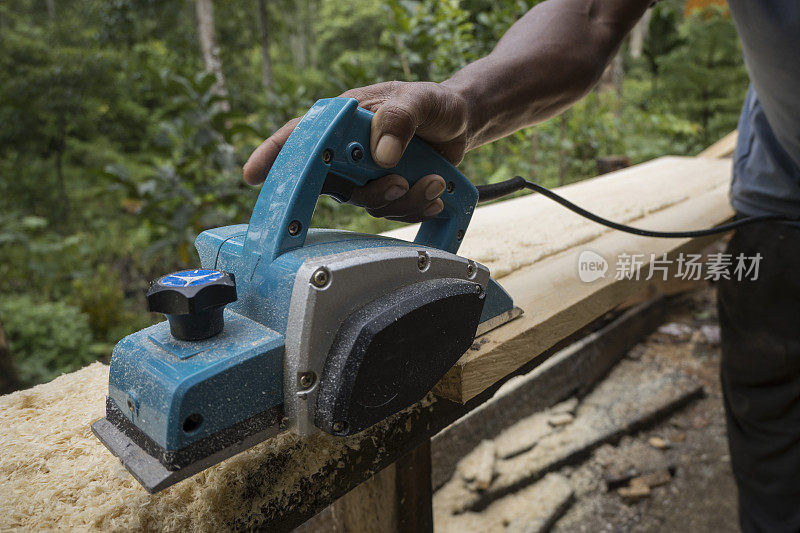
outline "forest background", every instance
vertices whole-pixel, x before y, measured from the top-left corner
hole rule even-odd
[[[302,114],[318,98],[334,96],[348,89],[387,80],[443,80],[463,65],[488,53],[509,26],[537,1],[525,0],[168,0],[5,0],[0,9],[0,393],[45,381],[97,359],[108,359],[114,344],[123,336],[162,318],[146,312],[143,294],[151,279],[178,268],[197,265],[193,239],[206,228],[247,222],[258,191],[243,184],[240,167],[254,147],[288,119]],[[477,184],[503,180],[516,174],[533,177],[548,187],[596,176],[598,159],[621,155],[636,163],[666,154],[694,154],[735,128],[747,83],[738,40],[726,7],[718,2],[663,0],[650,10],[628,38],[596,90],[563,115],[471,152],[459,168]],[[313,225],[377,232],[397,224],[369,217],[363,210],[322,198]]]

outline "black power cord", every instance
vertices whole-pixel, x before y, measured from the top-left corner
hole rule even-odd
[[[525,179],[520,176],[516,176],[500,183],[477,186],[479,197],[478,201],[482,202],[496,199],[524,189],[532,190],[541,194],[583,217],[616,230],[642,236],[664,238],[692,238],[724,233],[742,226],[765,221],[800,221],[800,217],[793,217],[781,215],[768,215],[744,217],[733,222],[715,227],[702,230],[686,231],[657,231],[642,229],[611,221],[584,209],[578,206],[549,189]]]

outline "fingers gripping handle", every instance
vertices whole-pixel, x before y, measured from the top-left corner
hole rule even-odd
[[[374,179],[393,173],[401,174],[412,185],[427,174],[440,174],[448,185],[442,196],[444,208],[436,218],[422,223],[414,242],[456,253],[478,200],[477,190],[464,175],[432,148],[416,137],[410,143],[398,165],[390,169],[379,167],[371,158],[370,143],[371,112],[358,107],[356,99],[332,98],[318,101],[306,114],[287,141],[269,172],[252,214],[245,244],[245,253],[255,261],[258,256],[270,261],[288,251],[303,245],[317,200],[329,175],[334,186],[325,191],[346,200],[348,185],[361,186]]]

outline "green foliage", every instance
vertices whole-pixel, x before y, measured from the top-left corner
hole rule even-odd
[[[700,124],[699,149],[718,139],[735,127],[742,101],[747,85],[747,77],[741,58],[741,51],[735,28],[726,8],[712,5],[702,10],[696,10],[679,26],[681,44],[657,60],[661,74],[658,94],[675,114]]]
[[[100,264],[95,271],[75,278],[71,281],[69,299],[85,316],[94,338],[97,342],[96,346],[104,354],[109,354],[117,340],[135,330],[150,326],[149,317],[141,312],[136,312],[126,300],[128,296],[118,270],[107,264]],[[139,292],[138,302],[144,308],[144,290]]]
[[[161,251],[177,251],[182,262],[188,264],[194,238],[205,229],[227,224],[235,220],[244,220],[248,210],[246,188],[241,179],[239,161],[232,143],[238,135],[254,135],[253,129],[224,107],[223,98],[213,92],[214,76],[202,72],[190,80],[179,75],[164,73],[159,93],[171,96],[159,115],[160,120],[154,125],[149,149],[133,165],[113,164],[105,167],[105,176],[121,187],[126,194],[125,202],[134,216],[139,217],[150,230],[153,242],[144,252],[146,257]]]
[[[25,215],[19,211],[13,210],[0,214],[0,256],[4,257],[0,265],[0,284],[1,292],[12,292],[28,290],[32,287],[37,287],[39,293],[51,296],[51,287],[69,282],[62,274],[70,256],[74,254],[80,245],[81,237],[75,234],[64,237],[50,225],[46,218],[32,215]]]
[[[376,49],[384,27],[385,11],[380,0],[344,0],[337,2],[322,2],[319,9],[319,20],[324,22],[316,25],[316,44],[318,48],[318,58],[321,69],[336,86],[336,91],[343,92],[357,85],[366,85],[389,78],[393,74],[392,69],[386,66],[387,58],[384,50]]]
[[[39,182],[40,186],[34,205],[38,213],[64,218],[69,216],[70,204],[66,198],[66,187],[64,172],[64,156],[72,139],[91,139],[103,135],[102,123],[110,106],[106,103],[114,100],[114,54],[109,51],[87,48],[85,41],[75,38],[56,46],[47,27],[24,24],[19,16],[4,8],[0,16],[8,16],[7,23],[0,36],[0,68],[5,79],[0,88],[0,155],[14,158],[18,164],[35,173],[30,178]],[[50,168],[37,163],[52,159]],[[30,196],[23,190],[23,195]]]
[[[443,81],[454,72],[476,58],[473,34],[474,25],[470,20],[469,13],[462,8],[459,0],[391,0],[387,2],[390,12],[392,26],[385,36],[387,46],[395,45],[399,58],[398,65],[407,81]]]
[[[35,302],[30,295],[0,296],[0,316],[15,362],[20,379],[25,383],[32,384],[50,380],[65,372],[69,372],[90,363],[98,357],[91,344],[92,336],[87,317],[76,308],[60,302]]]
[[[648,36],[644,43],[642,51],[654,83],[658,80],[660,58],[671,52],[683,42],[678,31],[681,16],[682,2],[664,1],[654,5],[648,28]]]
[[[634,163],[646,161],[667,154],[689,154],[697,150],[700,134],[700,125],[692,120],[674,113],[671,106],[666,105],[654,95],[651,81],[632,78],[625,80],[622,107],[621,135],[624,146],[622,152],[630,157]]]

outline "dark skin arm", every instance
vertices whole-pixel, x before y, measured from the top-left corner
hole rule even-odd
[[[357,98],[360,106],[374,112],[371,136],[371,151],[376,162],[387,169],[395,166],[413,135],[419,135],[454,164],[458,164],[467,151],[559,114],[588,93],[598,80],[624,38],[649,5],[652,0],[549,0],[534,7],[510,28],[489,55],[468,65],[443,82],[387,82],[350,90],[340,96]],[[411,189],[403,176],[387,175],[355,190],[350,202],[365,207],[371,215],[409,222],[425,220],[436,216],[443,206],[440,196],[446,186],[441,176],[430,175],[420,179]],[[253,186],[262,182],[300,118],[290,121],[261,144],[252,154],[243,169],[244,180]]]

